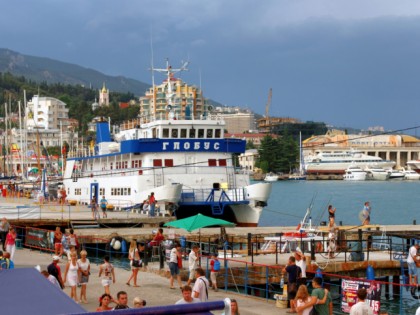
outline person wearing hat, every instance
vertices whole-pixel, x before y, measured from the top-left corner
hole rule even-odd
[[[47,269],[48,273],[56,278],[59,283],[61,288],[63,289],[65,288],[63,280],[61,274],[61,270],[59,265],[58,264],[60,260],[60,257],[56,255],[55,254],[52,258],[53,262],[49,265],[48,265]]]
[[[301,275],[297,280],[298,287],[302,284],[306,285],[307,280],[306,275],[306,266],[307,268],[306,262],[306,258],[299,247],[298,247],[295,252],[294,256],[296,260],[296,264],[301,270]]]

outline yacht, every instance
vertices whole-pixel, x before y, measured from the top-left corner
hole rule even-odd
[[[264,178],[264,181],[269,182],[273,182],[278,181],[278,175],[274,173],[270,172],[271,173],[267,173]]]
[[[416,160],[411,160],[407,161],[407,165],[410,170],[414,170],[415,172],[420,173],[420,159]]]
[[[367,172],[366,180],[381,180],[383,181],[388,180],[390,175],[388,171],[382,168],[369,168],[369,167],[364,170]]]
[[[313,156],[307,156],[305,160],[305,169],[307,174],[344,174],[346,169],[350,166],[357,166],[363,169],[370,167],[389,169],[395,166],[396,162],[389,160],[385,160],[379,157],[367,155],[358,150],[352,150],[348,151],[339,151],[321,152]]]
[[[351,166],[345,170],[345,174],[343,175],[343,179],[349,181],[364,181],[366,178],[367,174],[368,173],[360,168],[361,167],[355,166]]]
[[[420,174],[414,171],[414,170],[409,169],[405,170],[403,167],[402,172],[404,175],[404,179],[407,180],[419,180],[420,178]]]
[[[405,175],[402,170],[390,170],[389,173],[389,179],[401,179],[401,180],[405,178]]]

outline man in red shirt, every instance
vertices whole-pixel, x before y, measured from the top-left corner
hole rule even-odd
[[[149,246],[159,246],[164,239],[165,239],[163,235],[163,229],[161,228],[159,228],[157,233],[154,237],[153,239],[149,244]]]
[[[150,217],[154,217],[155,215],[155,208],[156,200],[154,196],[154,192],[151,192],[151,194],[149,198],[149,215]]]

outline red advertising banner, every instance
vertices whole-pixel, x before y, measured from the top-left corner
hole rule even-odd
[[[380,311],[380,307],[381,285],[373,281],[353,280],[347,280],[343,279],[341,284],[342,288],[342,297],[341,310],[346,313],[350,313],[351,307],[358,302],[357,295],[357,291],[361,288],[365,288],[367,291],[367,297],[365,301],[371,308],[373,310],[373,314],[377,315]]]

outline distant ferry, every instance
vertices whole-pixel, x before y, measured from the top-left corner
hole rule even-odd
[[[174,70],[168,64],[167,71],[167,104],[166,112],[140,118],[122,125],[120,131],[111,136],[109,122],[101,121],[97,123],[96,145],[83,154],[67,159],[64,179],[68,200],[74,200],[87,204],[93,197],[100,200],[104,195],[108,202],[118,208],[126,208],[141,205],[153,191],[161,213],[173,215],[180,219],[200,213],[233,222],[240,226],[257,227],[263,209],[267,204],[271,191],[271,183],[261,183],[251,184],[248,172],[235,168],[233,155],[245,152],[246,143],[242,139],[224,138],[225,123],[219,116],[208,114],[195,117],[193,112],[189,115],[176,112],[172,100],[174,87],[170,85]]]
[[[379,157],[367,155],[358,150],[349,150],[351,151],[327,152],[321,152],[314,156],[307,156],[305,160],[305,169],[307,174],[344,174],[346,169],[352,166],[357,166],[362,169],[371,168],[379,168],[390,169],[394,167],[396,163],[390,160],[384,160]]]

